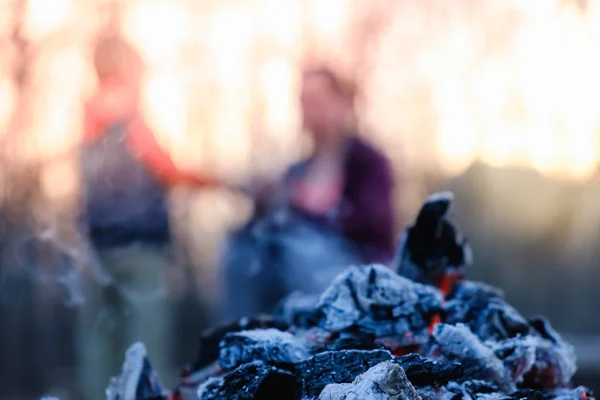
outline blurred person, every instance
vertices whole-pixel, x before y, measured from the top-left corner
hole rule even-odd
[[[82,184],[84,195],[81,226],[104,273],[104,285],[91,281],[86,296],[87,304],[83,311],[81,344],[83,384],[87,394],[93,398],[102,397],[110,376],[118,373],[125,349],[132,343],[139,340],[145,342],[158,370],[164,374],[169,366],[170,348],[168,333],[170,322],[166,297],[178,293],[166,293],[170,287],[166,283],[176,268],[171,250],[171,234],[167,198],[168,190],[177,185],[186,185],[199,188],[215,186],[219,183],[211,176],[181,170],[161,147],[141,116],[140,109],[140,80],[143,62],[133,48],[118,35],[105,35],[98,40],[92,57],[99,86],[84,107],[84,133],[81,151]]]
[[[334,72],[326,68],[314,68],[304,71],[300,100],[304,127],[314,141],[314,151],[308,158],[290,167],[278,184],[267,186],[267,190],[257,196],[259,205],[253,220],[232,235],[223,259],[224,316],[237,317],[269,310],[282,298],[293,290],[300,290],[306,293],[317,293],[323,290],[341,270],[351,264],[376,262],[387,263],[392,259],[394,248],[394,217],[392,203],[393,179],[391,169],[384,155],[358,136],[353,106],[353,93]],[[287,219],[273,210],[273,203],[286,205]],[[274,198],[269,207],[264,206],[264,195]]]
[[[314,151],[307,159],[291,167],[285,175],[284,184],[289,193],[292,208],[339,232],[358,247],[364,262],[390,262],[394,249],[394,215],[392,202],[393,180],[391,169],[385,156],[366,141],[358,137],[353,105],[353,89],[344,84],[332,70],[322,67],[305,70],[300,99],[304,127],[311,135],[314,145]]]

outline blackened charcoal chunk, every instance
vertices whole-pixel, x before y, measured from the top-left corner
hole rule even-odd
[[[370,368],[384,361],[390,360],[392,356],[388,351],[382,350],[374,350],[370,351],[358,350],[342,350],[340,351],[326,352],[320,353],[296,365],[296,374],[301,383],[303,396],[308,398],[312,398],[319,395],[326,385],[336,383],[347,383],[351,382],[359,375],[365,372]]]
[[[320,395],[318,400],[352,400],[356,399],[367,400],[382,400],[399,399],[416,400],[420,398],[415,389],[407,378],[402,367],[398,364],[391,361],[387,361],[376,365],[363,374],[359,376],[351,383],[333,384],[326,386]]]
[[[262,315],[251,318],[245,317],[227,324],[220,325],[203,333],[200,339],[200,350],[195,361],[183,369],[182,374],[185,379],[219,359],[219,344],[226,334],[233,332],[237,332],[245,330],[275,328],[281,330],[286,330],[288,326],[274,319],[270,316]]]
[[[464,367],[457,363],[444,363],[429,359],[416,354],[410,354],[405,356],[396,358],[392,360],[402,366],[408,378],[414,386],[419,387],[441,385],[454,380],[458,380],[464,376]]]
[[[450,324],[465,323],[483,341],[492,339],[497,341],[521,335],[526,335],[530,330],[530,326],[527,320],[515,309],[505,301],[503,291],[481,282],[467,281],[457,283],[454,290],[445,306],[445,317],[444,322]]]
[[[571,380],[576,371],[576,360],[573,346],[561,340],[554,342],[538,336],[529,335],[503,341],[498,343],[489,343],[497,357],[501,359],[511,372],[513,380],[523,387],[535,389],[552,389],[567,385]]]
[[[223,378],[217,377],[212,377],[207,379],[204,383],[200,384],[197,389],[197,398],[201,400],[206,399],[214,399],[218,394],[223,384]]]
[[[350,330],[339,332],[334,332],[329,338],[325,346],[327,351],[348,350],[373,350],[383,346],[378,346],[373,335],[363,332],[354,332],[351,328]]]
[[[219,346],[220,350],[219,362],[222,369],[229,370],[246,363],[257,360],[263,361],[268,364],[286,366],[299,362],[308,358],[309,356],[301,341],[291,334],[274,329],[257,329],[247,331],[235,332],[225,335]]]
[[[544,393],[538,390],[532,389],[522,389],[505,396],[505,400],[519,400],[523,399],[532,400],[549,400],[549,397]]]
[[[431,317],[442,309],[442,295],[437,289],[410,281],[395,274],[383,265],[372,265],[360,267],[351,267],[337,278],[321,297],[318,304],[318,323],[320,327],[331,332],[341,332],[353,326],[360,331],[370,333],[377,337],[396,336],[406,339],[406,346],[417,342],[426,342],[428,335],[427,330]]]
[[[540,400],[588,400],[593,399],[593,393],[587,388],[581,386],[573,389],[558,389],[545,391],[533,389],[522,389],[505,396],[505,400],[519,400],[523,399]]]
[[[423,205],[414,224],[406,230],[400,242],[394,264],[396,271],[401,275],[415,281],[439,287],[444,276],[449,273],[460,276],[464,274],[464,270],[472,263],[472,252],[466,240],[448,219],[448,215],[454,195],[449,192],[442,192],[431,195]]]
[[[162,400],[167,397],[167,393],[163,388],[158,376],[150,363],[145,345],[140,342],[136,342],[129,347],[125,354],[125,359],[122,365],[122,371],[119,376],[111,378],[109,385],[106,390],[106,398],[109,400],[124,400],[129,399],[152,400]]]
[[[296,291],[287,296],[280,304],[275,314],[276,317],[287,324],[302,327],[310,327],[316,325],[315,320],[316,306],[320,298],[320,294],[306,294]]]
[[[200,387],[198,394],[199,400],[294,400],[298,391],[294,375],[286,371],[265,364],[259,361],[256,361],[251,363],[245,364],[226,375],[221,379],[211,381]]]
[[[465,369],[465,378],[472,379],[479,379],[489,381],[499,385],[503,390],[508,391],[515,390],[514,384],[510,380],[503,364],[501,360],[497,358],[492,349],[484,345],[464,324],[450,325],[441,323],[435,326],[430,344],[428,355],[433,358],[441,361],[452,362],[460,362]]]
[[[551,341],[556,344],[561,344],[565,343],[561,336],[554,329],[547,318],[542,316],[536,316],[529,319],[528,321],[531,327],[535,333],[539,335],[543,338]]]
[[[330,332],[318,327],[314,327],[308,330],[296,330],[295,335],[304,341],[310,354],[315,354],[328,351],[351,350],[372,350],[384,348],[386,347],[378,343],[373,335],[350,328],[348,330],[340,332]]]

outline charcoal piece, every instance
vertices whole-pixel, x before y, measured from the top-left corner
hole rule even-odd
[[[419,345],[406,345],[407,338],[389,337],[384,337],[380,338],[376,338],[373,343],[378,346],[386,349],[390,351],[393,355],[398,356],[402,356],[413,353],[417,352],[420,347]]]
[[[549,400],[550,398],[545,393],[538,390],[532,389],[521,389],[514,392],[509,395],[505,395],[503,399],[510,400],[519,400],[523,399],[532,400]]]
[[[190,388],[196,388],[201,382],[205,382],[208,378],[220,375],[222,372],[217,359],[211,363],[193,371],[185,370],[184,368],[184,373],[182,373],[182,380],[178,388],[182,390],[187,390]]]
[[[502,400],[519,400],[523,399],[534,400],[593,400],[593,393],[588,388],[580,386],[576,388],[565,388],[550,390],[525,389],[521,389],[504,396]]]
[[[457,283],[445,306],[445,315],[444,322],[450,324],[465,323],[482,340],[500,340],[528,334],[531,329],[528,321],[515,309],[507,303],[501,290],[480,282],[467,281]]]
[[[326,386],[319,396],[319,400],[349,400],[353,399],[372,400],[400,400],[398,399],[416,400],[420,398],[415,389],[407,378],[402,367],[398,364],[391,361],[387,361],[378,364],[359,376],[351,383],[331,384]]]
[[[374,350],[383,347],[377,344],[375,336],[372,334],[352,328],[339,332],[332,332],[325,343],[325,351],[351,350]]]
[[[415,386],[417,393],[422,400],[452,400],[455,394],[449,391],[446,387],[442,386],[441,387],[437,386],[429,386],[421,387]]]
[[[443,363],[426,358],[416,354],[410,354],[405,356],[396,358],[393,361],[401,366],[405,372],[407,377],[415,387],[421,387],[438,385],[442,385],[450,381],[457,380],[463,377],[465,371],[463,366],[457,363]]]
[[[502,393],[500,388],[497,384],[484,380],[473,379],[461,382],[450,382],[445,388],[453,395],[449,398],[452,400],[476,400],[485,398],[492,399],[504,399],[506,395]]]
[[[288,326],[270,316],[263,315],[259,315],[252,318],[245,317],[227,324],[220,325],[204,332],[200,339],[200,349],[196,359],[193,363],[184,367],[181,374],[183,379],[187,380],[188,376],[192,375],[208,366],[219,359],[219,344],[223,338],[227,333],[243,331],[244,330],[273,328],[281,330],[287,330]]]
[[[275,316],[282,321],[287,324],[305,328],[315,326],[316,324],[316,306],[321,295],[311,294],[307,294],[297,291],[292,293],[282,300],[277,309]]]
[[[558,389],[547,391],[547,398],[551,400],[595,400],[593,392],[586,387],[581,386],[571,389]]]
[[[198,399],[203,400],[294,400],[298,389],[294,375],[288,372],[266,364],[259,361],[254,362],[242,365],[220,379],[215,379],[208,382],[201,386],[198,391]]]
[[[431,195],[422,206],[414,224],[405,231],[400,242],[395,259],[393,264],[398,274],[414,281],[440,287],[445,276],[454,276],[459,277],[463,276],[465,269],[472,264],[472,252],[466,240],[448,219],[448,215],[454,195],[449,192],[442,192]]]
[[[560,335],[551,325],[549,321],[546,317],[540,316],[536,316],[529,319],[528,321],[531,327],[535,333],[539,335],[543,338],[549,340],[555,344],[561,344],[565,343]]]
[[[219,363],[223,370],[229,370],[246,363],[256,360],[263,361],[268,364],[284,366],[289,368],[292,364],[308,359],[309,355],[301,341],[289,333],[270,328],[271,329],[260,329],[229,333],[224,337],[219,346],[220,350]]]
[[[556,334],[553,341],[537,336],[530,335],[506,340],[498,343],[489,344],[498,358],[502,360],[512,374],[512,379],[522,387],[534,389],[552,389],[566,385],[570,382],[576,371],[576,360],[573,346],[565,342]]]
[[[332,333],[318,327],[314,327],[309,329],[300,329],[295,332],[295,334],[298,338],[304,342],[307,349],[309,353],[314,354],[322,352],[327,351],[326,347],[331,339]]]
[[[504,391],[512,391],[516,389],[509,377],[501,360],[497,358],[492,349],[484,345],[464,324],[450,325],[443,323],[436,325],[432,333],[432,339],[429,346],[428,355],[436,360],[450,362],[459,362],[465,369],[464,379],[478,379],[492,382],[499,385]]]
[[[163,400],[167,398],[168,394],[164,389],[156,372],[149,361],[146,346],[140,342],[136,342],[127,349],[122,366],[122,370],[119,376],[111,378],[109,385],[106,389],[106,398],[109,400],[127,400],[131,399],[148,400]]]
[[[382,350],[374,350],[370,351],[358,350],[342,350],[340,351],[326,352],[320,353],[296,365],[296,374],[302,386],[302,392],[305,397],[310,398],[317,397],[326,385],[336,383],[347,383],[351,382],[359,375],[365,372],[370,368],[384,361],[392,359],[392,355],[388,351]]]
[[[197,398],[201,400],[206,399],[212,399],[216,397],[221,389],[224,380],[220,377],[211,377],[197,387]]]
[[[426,342],[429,335],[427,330],[432,316],[442,310],[442,295],[437,289],[411,281],[395,274],[389,269],[380,264],[360,267],[351,267],[337,278],[321,297],[317,306],[318,312],[318,323],[320,327],[331,332],[342,332],[352,327],[361,332],[369,333],[377,337],[396,336],[407,345]]]
[[[518,384],[522,384],[526,374],[530,373],[536,361],[536,348],[545,343],[538,343],[538,341],[542,341],[549,345],[549,342],[541,338],[528,336],[504,340],[501,342],[490,342],[489,345],[492,349],[494,353],[504,364],[506,368],[510,371],[511,379]]]

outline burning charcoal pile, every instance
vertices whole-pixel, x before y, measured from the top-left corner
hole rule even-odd
[[[572,385],[571,380],[576,370],[574,351],[543,317],[526,318],[504,301],[503,291],[482,283],[465,280],[465,271],[471,261],[470,248],[447,217],[452,198],[451,194],[441,193],[433,196],[425,203],[414,225],[406,231],[392,268],[381,265],[351,266],[336,278],[320,296],[305,296],[296,292],[284,300],[275,315],[246,318],[208,332],[201,340],[201,349],[196,361],[184,369],[181,384],[171,393],[156,388],[156,379],[140,379],[126,391],[115,390],[115,379],[108,398],[124,400],[137,399],[227,400],[256,399],[382,400],[397,399],[516,399],[589,400],[593,398],[589,389]],[[130,370],[131,360],[126,360],[123,371]],[[146,368],[148,363],[145,357],[138,364]]]

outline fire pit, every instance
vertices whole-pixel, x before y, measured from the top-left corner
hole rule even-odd
[[[113,379],[107,393],[110,399],[131,400],[165,399],[198,400],[274,399],[367,400],[405,399],[574,399],[589,400],[593,398],[589,389],[570,385],[576,366],[573,347],[562,339],[544,317],[527,319],[507,303],[501,290],[482,283],[465,280],[464,273],[471,261],[470,250],[466,241],[447,217],[452,198],[451,194],[441,193],[433,196],[425,203],[414,225],[407,230],[401,243],[393,269],[381,265],[351,266],[336,278],[321,296],[305,296],[296,292],[284,300],[273,317],[259,316],[240,320],[207,333],[202,339],[202,347],[196,361],[184,369],[181,384],[172,392],[165,392],[152,372],[142,344],[136,344],[128,352],[121,377]]]

